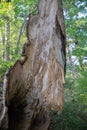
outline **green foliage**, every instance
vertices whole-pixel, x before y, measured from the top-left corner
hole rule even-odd
[[[54,112],[50,112],[52,113],[52,124],[53,130],[61,130],[59,129],[64,130],[86,130],[87,129],[87,125],[85,120],[83,119],[82,118],[80,113],[78,113],[79,109],[78,111],[79,107],[78,109],[77,106],[72,103],[74,102],[67,102],[64,107],[62,114],[60,116],[56,115],[58,114]],[[86,119],[85,115],[84,116]]]
[[[24,0],[18,1],[20,0],[15,0],[12,2],[7,2],[3,0],[2,1],[0,4],[0,51],[1,49],[0,54],[0,78],[2,81],[2,78],[7,69],[11,66],[12,66],[15,61],[20,58],[20,53],[19,53],[21,49],[23,44],[26,40],[26,29],[25,31],[26,24],[28,19],[31,14],[36,14],[37,12],[36,5],[38,1],[39,0]],[[8,23],[9,27],[9,31],[8,28],[6,27]],[[6,57],[9,57],[7,60]],[[6,35],[6,33],[8,34],[10,35]],[[20,40],[19,38],[20,35]],[[7,40],[8,38],[8,42]]]
[[[64,96],[65,101],[63,111],[61,115],[57,115],[57,113],[55,111],[51,110],[52,121],[51,126],[53,129],[54,130],[87,130],[87,73],[82,71],[80,72],[80,76],[78,78],[74,79],[75,80],[75,84],[74,82],[72,76],[71,77],[70,73],[68,69],[66,76],[67,74],[66,78],[65,91],[65,98]]]

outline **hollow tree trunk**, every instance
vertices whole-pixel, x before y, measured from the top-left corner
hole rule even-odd
[[[65,38],[64,21],[63,17],[62,4],[61,0],[40,0],[38,8],[38,12],[39,12],[36,16],[32,16],[29,21],[27,25],[27,34],[28,42],[24,44],[22,51],[22,55],[24,58],[24,60],[18,60],[14,65],[14,66],[9,69],[5,76],[3,90],[3,101],[0,119],[1,121],[1,129],[4,130],[8,129],[9,130],[47,130],[49,125],[50,121],[49,111],[51,108],[55,110],[59,113],[62,111],[63,103],[63,91],[65,63]]]

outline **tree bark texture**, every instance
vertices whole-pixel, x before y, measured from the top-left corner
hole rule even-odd
[[[6,61],[9,61],[10,59],[10,55],[9,57],[10,51],[10,44],[9,46],[10,38],[10,23],[8,18],[6,21],[5,27],[6,25],[5,29],[6,28],[5,41],[6,50],[5,48],[6,52],[5,50],[4,60]]]
[[[32,16],[28,22],[27,27],[27,41],[24,45],[22,50],[22,54],[23,60],[18,60],[14,65],[14,66],[9,69],[5,76],[3,88],[3,99],[2,108],[0,111],[0,117],[1,129],[4,130],[47,130],[50,122],[50,118],[49,113],[50,109],[54,109],[55,110],[59,113],[61,113],[63,105],[63,97],[64,93],[63,86],[64,82],[65,62],[65,37],[64,20],[63,15],[62,4],[61,0],[41,0],[39,1],[38,10],[38,14],[34,16]]]

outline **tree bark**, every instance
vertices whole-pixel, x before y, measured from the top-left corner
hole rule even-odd
[[[39,12],[36,16],[32,16],[29,21],[27,25],[27,37],[28,41],[24,45],[22,51],[22,56],[25,58],[22,60],[18,60],[14,65],[14,66],[9,69],[5,76],[3,88],[3,99],[2,108],[0,112],[1,114],[0,119],[1,125],[1,129],[4,130],[47,130],[50,123],[50,117],[49,113],[50,109],[54,109],[55,110],[59,113],[61,113],[63,105],[63,94],[64,96],[63,87],[64,83],[65,61],[65,35],[64,22],[62,6],[61,0],[40,0],[38,8],[38,12]]]
[[[5,46],[5,34],[3,30],[3,28],[1,28],[1,35],[2,41],[1,39],[0,44],[3,44],[1,45]],[[4,60],[5,53],[4,49],[2,55],[2,60]]]
[[[70,46],[68,46],[68,54],[70,67],[71,75],[73,78],[75,84],[76,72],[73,61],[72,60],[72,56],[70,55],[72,55],[70,50]]]
[[[20,43],[21,37],[23,33],[23,31],[27,21],[27,14],[24,18],[24,19],[21,26],[19,31],[17,43],[17,48],[16,53],[17,55],[18,51]]]
[[[10,25],[9,18],[7,18],[5,26],[6,26],[6,30],[5,41],[6,48],[6,52],[4,57],[5,61],[9,61],[10,59],[10,55],[9,57],[10,53],[10,44],[9,46],[10,38]]]

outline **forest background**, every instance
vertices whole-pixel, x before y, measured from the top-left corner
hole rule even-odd
[[[63,110],[62,114],[58,116],[55,111],[51,111],[52,120],[52,124],[51,124],[54,129],[55,130],[87,130],[87,1],[85,0],[63,0],[63,7],[65,20],[66,36],[66,55],[67,59],[66,70],[66,81],[64,91],[65,92],[64,97],[65,101]],[[37,8],[37,6],[38,0],[20,0],[22,1],[16,0],[7,0],[3,0],[1,1],[0,2],[0,94],[2,93],[2,89],[3,79],[5,73],[8,68],[13,65],[14,62],[21,57],[20,53],[23,45],[26,40],[26,31],[27,21],[29,20],[30,16],[34,15],[38,13]]]

